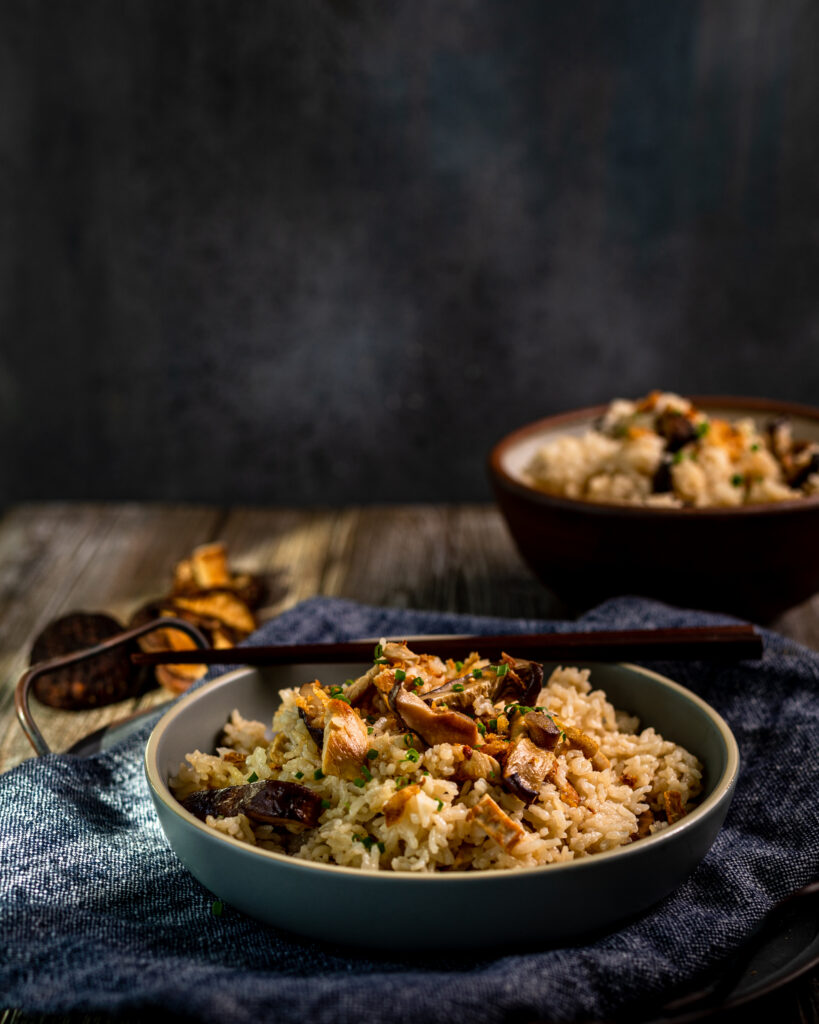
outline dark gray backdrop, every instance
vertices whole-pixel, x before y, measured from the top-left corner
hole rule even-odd
[[[4,0],[0,10],[0,500],[48,497],[157,498],[309,503],[480,498],[488,494],[482,459],[494,439],[530,418],[659,386],[685,391],[760,394],[819,403],[819,5],[809,0],[608,3],[482,0],[224,0]]]

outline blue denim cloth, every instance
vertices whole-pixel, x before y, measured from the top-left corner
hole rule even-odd
[[[483,955],[381,956],[295,938],[254,922],[226,905],[220,918],[210,913],[213,896],[189,875],[171,851],[155,817],[143,773],[142,752],[153,720],[116,748],[88,759],[59,755],[28,761],[0,779],[0,1003],[33,1011],[114,1011],[155,1008],[195,1018],[245,1024],[268,1018],[281,1022],[378,1022],[468,1020],[471,1024],[539,1019],[576,1020],[605,1017],[648,1002],[657,1005],[732,953],[776,902],[810,880],[819,870],[819,768],[819,655],[768,632],[762,663],[652,665],[702,695],[728,719],[740,745],[743,769],[729,817],[709,855],[691,877],[661,904],[615,933],[575,947],[504,953],[500,941],[505,931],[503,908],[496,908]],[[366,607],[342,601],[315,598],[263,626],[253,642],[331,641],[359,636],[454,632],[504,632],[576,628],[578,624],[494,619]],[[706,624],[722,619],[630,597],[600,605],[580,621],[592,629]]]

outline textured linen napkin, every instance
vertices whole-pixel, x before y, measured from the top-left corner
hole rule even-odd
[[[161,1010],[189,1019],[223,1019],[234,1024],[256,1024],[261,1019],[291,1022],[481,1022],[597,1019],[661,1003],[733,952],[776,902],[808,882],[819,871],[819,824],[817,817],[819,726],[819,655],[767,632],[765,659],[728,666],[699,663],[652,664],[710,701],[730,723],[741,749],[741,777],[727,821],[707,858],[678,890],[646,914],[612,934],[572,947],[508,953],[495,940],[505,932],[502,907],[487,934],[486,951],[468,956],[457,954],[457,922],[453,922],[453,955],[423,955],[423,936],[407,935],[407,956],[364,953],[294,937],[248,919],[227,905],[218,917],[211,912],[213,897],[179,864],[156,820],[142,767],[143,748],[156,716],[116,748],[87,759],[59,754],[28,761],[0,778],[0,1004],[39,1012]],[[266,624],[249,642],[304,642],[448,632],[566,631],[579,624],[495,619],[367,607],[339,600],[313,599]],[[580,626],[599,629],[687,626],[727,620],[722,617],[681,610],[636,598],[620,598],[600,606],[580,619]]]

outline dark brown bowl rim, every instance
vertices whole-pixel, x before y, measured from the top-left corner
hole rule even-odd
[[[507,490],[543,506],[576,510],[589,514],[629,516],[639,518],[722,518],[734,516],[770,516],[784,513],[814,510],[819,506],[819,495],[812,495],[785,501],[755,504],[732,507],[672,508],[589,501],[552,495],[524,483],[509,474],[503,467],[501,461],[503,455],[521,441],[543,430],[571,424],[579,420],[593,419],[603,414],[609,403],[564,412],[529,423],[504,436],[490,451],[487,461],[490,474],[498,484]],[[707,411],[709,406],[758,413],[797,416],[819,422],[819,408],[801,404],[755,397],[712,395],[686,396],[694,405]]]

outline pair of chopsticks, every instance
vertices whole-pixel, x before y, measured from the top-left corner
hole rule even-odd
[[[568,659],[599,661],[646,660],[752,660],[762,658],[763,638],[749,624],[660,629],[555,633],[551,634],[513,634],[418,638],[417,643],[423,645],[423,652],[445,658],[462,658],[475,650],[485,657],[496,658],[505,652],[521,657],[552,661]],[[266,646],[240,646],[233,648],[178,651],[136,652],[131,657],[135,663],[145,665],[176,664],[218,664],[271,665],[293,663],[367,663],[373,660],[373,641]]]

